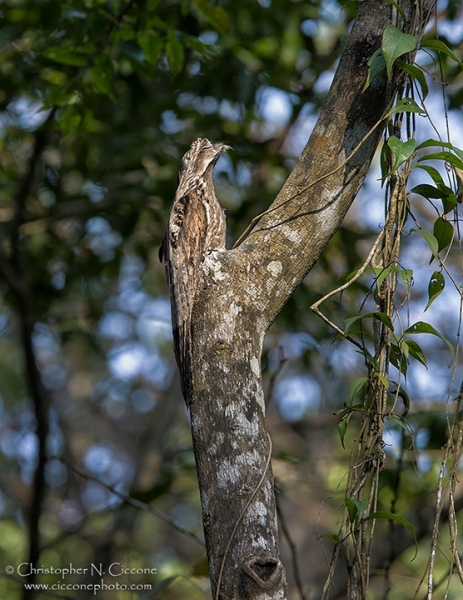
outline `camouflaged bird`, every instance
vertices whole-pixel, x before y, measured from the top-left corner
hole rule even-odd
[[[175,356],[181,373],[182,390],[186,401],[191,393],[190,347],[191,318],[198,277],[198,268],[205,255],[215,250],[225,250],[226,225],[224,212],[219,203],[215,194],[212,178],[212,171],[220,155],[231,148],[221,143],[213,144],[205,138],[198,138],[183,157],[180,169],[178,186],[171,209],[167,229],[159,253],[160,260],[165,263],[170,293]]]

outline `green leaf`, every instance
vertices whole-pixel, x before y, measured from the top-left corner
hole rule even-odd
[[[390,171],[393,159],[391,150],[387,143],[388,142],[384,142],[382,146],[380,157],[381,177],[381,181],[382,179],[381,185],[383,185]]]
[[[414,36],[401,32],[398,28],[393,25],[388,25],[384,30],[382,42],[382,49],[386,65],[388,77],[390,79],[392,72],[392,68],[395,60],[404,54],[413,51],[416,47],[417,41]]]
[[[463,69],[463,64],[450,49],[447,45],[440,40],[434,39],[430,39],[421,42],[421,48],[427,48],[433,50],[437,52],[441,52],[447,55],[460,65]]]
[[[451,223],[445,219],[440,217],[435,221],[434,226],[433,233],[438,242],[438,253],[452,242],[454,235],[454,229]]]
[[[425,115],[426,111],[417,104],[413,99],[409,98],[403,98],[397,102],[395,106],[385,115],[385,119],[386,118],[394,114],[404,112],[408,112],[417,113]]]
[[[111,88],[113,77],[113,69],[111,61],[108,58],[101,56],[95,60],[94,66],[89,71],[95,88],[101,93],[112,97]]]
[[[352,414],[353,413],[349,411],[340,419],[337,425],[338,434],[339,434],[342,445],[342,446],[345,450],[344,440],[348,425],[350,419]]]
[[[339,536],[335,534],[322,534],[324,535],[320,535],[319,538],[325,538],[329,540],[335,544],[338,544],[340,540]]]
[[[367,313],[346,319],[346,323],[345,332],[347,333],[353,324],[357,321],[364,318],[373,318],[379,320],[384,324],[392,331],[394,331],[394,328],[391,319],[387,314],[380,312],[371,312]]]
[[[406,358],[403,351],[401,350],[404,342],[402,341],[400,345],[401,349],[396,343],[391,343],[390,350],[390,361],[392,365],[396,368],[406,377],[408,367]]]
[[[138,43],[140,47],[143,51],[146,62],[151,65],[156,64],[157,60],[162,49],[163,43],[161,38],[152,31],[147,31],[138,36]]]
[[[419,194],[426,198],[439,199],[443,198],[446,192],[429,184],[420,184],[411,189],[409,192]]]
[[[459,158],[463,159],[463,151],[452,144],[448,142],[446,142],[439,140],[428,139],[417,146],[417,150],[428,147],[437,147],[446,148],[452,150]]]
[[[423,237],[423,238],[430,249],[434,257],[437,257],[438,253],[438,242],[434,235],[427,231],[422,229],[416,229],[412,228],[409,232],[416,232]]]
[[[405,407],[405,413],[401,416],[405,416],[409,411],[410,407],[410,399],[407,393],[402,386],[399,386],[397,382],[393,381],[390,382],[395,385],[396,385],[396,390],[394,391],[391,390],[391,393],[395,394],[402,399],[403,403]]]
[[[354,500],[350,498],[346,497],[345,499],[345,503],[348,513],[351,524],[353,524],[358,515],[358,519],[361,519],[364,512],[368,504],[368,500]]]
[[[353,401],[357,393],[365,386],[368,381],[368,377],[359,377],[350,385],[349,400],[349,404],[352,408]]]
[[[417,360],[427,368],[427,361],[424,353],[419,344],[413,340],[402,340],[402,349],[404,352],[404,356],[405,354],[408,358],[408,354]]]
[[[382,519],[387,519],[396,522],[406,528],[412,536],[415,544],[415,558],[417,552],[418,546],[416,536],[412,524],[405,518],[403,516],[392,513],[385,511],[378,511],[371,514],[361,520],[362,523],[368,521],[381,518]]]
[[[454,166],[458,168],[463,169],[463,160],[451,152],[447,151],[444,151],[436,153],[430,154],[424,156],[419,159],[419,163],[425,160],[441,160],[445,161]]]
[[[403,142],[395,136],[390,136],[387,141],[387,143],[392,152],[393,157],[394,159],[392,168],[390,172],[391,173],[395,172],[398,168],[400,166],[410,158],[414,153],[416,146],[416,140],[412,139]]]
[[[228,15],[224,8],[220,6],[210,6],[209,0],[194,0],[194,4],[198,10],[209,23],[215,29],[222,34],[226,34],[229,29],[229,20]]]
[[[428,95],[429,91],[425,75],[421,68],[401,61],[397,61],[396,65],[409,75],[420,85],[422,93],[422,100],[425,100]]]
[[[362,91],[363,92],[373,83],[378,76],[386,70],[386,65],[383,54],[381,49],[379,47],[373,54],[368,61],[367,64],[369,68],[366,81]]]
[[[405,26],[407,23],[407,21],[405,13],[401,6],[394,0],[388,0],[388,2],[394,6],[401,16]]]
[[[355,502],[350,499],[350,498],[346,497],[345,500],[345,504],[348,512],[349,518],[351,523],[354,523],[355,517],[357,516],[358,512],[358,508]]]
[[[443,291],[445,287],[445,278],[443,274],[439,271],[435,271],[432,275],[429,282],[428,287],[428,301],[426,306],[424,310],[426,311],[431,305],[434,301]]]
[[[373,272],[375,273],[376,277],[376,285],[378,292],[380,292],[383,281],[388,277],[392,270],[396,270],[398,268],[394,265],[390,265],[390,266],[383,268],[373,268]]]
[[[454,355],[454,349],[451,343],[430,324],[422,321],[419,321],[410,327],[406,330],[405,330],[404,334],[417,334],[426,333],[431,334],[438,337],[443,341],[444,341],[449,348],[452,354],[452,358]]]
[[[87,64],[88,58],[72,51],[58,46],[51,46],[44,49],[42,53],[48,59],[58,63],[73,66],[83,66]]]
[[[417,168],[419,168],[427,172],[439,188],[441,186],[439,185],[444,185],[444,182],[442,177],[440,173],[435,167],[424,165],[417,165]]]
[[[413,270],[409,269],[399,269],[399,273],[403,282],[406,291],[408,294],[410,287],[410,285],[413,281]]]
[[[165,45],[165,49],[170,69],[175,74],[179,73],[182,69],[184,62],[184,50],[183,46],[177,38],[174,32],[170,32],[166,41]]]

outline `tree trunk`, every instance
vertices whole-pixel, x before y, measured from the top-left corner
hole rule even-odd
[[[380,138],[383,124],[366,137],[389,109],[400,86],[401,74],[395,71],[390,81],[381,75],[363,92],[368,70],[367,61],[381,44],[383,30],[391,23],[419,38],[430,16],[434,0],[424,0],[419,8],[412,2],[401,2],[409,24],[404,27],[395,7],[386,0],[366,0],[360,3],[358,16],[339,64],[332,86],[312,135],[300,159],[271,208],[266,212],[242,244],[230,251],[213,253],[206,257],[198,275],[200,283],[192,315],[192,395],[189,399],[193,440],[200,490],[213,597],[225,599],[283,599],[285,595],[285,573],[280,557],[272,472],[269,464],[271,445],[266,426],[260,364],[262,345],[266,331],[293,291],[312,267],[340,225],[367,172]]]

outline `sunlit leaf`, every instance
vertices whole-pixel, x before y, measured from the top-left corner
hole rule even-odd
[[[422,236],[432,253],[435,258],[438,254],[438,242],[434,235],[429,232],[425,230],[412,228],[409,232],[416,232]]]
[[[402,340],[401,346],[404,353],[407,357],[411,356],[417,360],[422,364],[427,367],[427,361],[424,353],[419,344],[413,340]]]
[[[409,292],[410,285],[412,284],[413,280],[413,270],[409,269],[398,269],[399,275],[400,275],[407,293]]]
[[[457,156],[453,153],[448,151],[441,151],[441,152],[429,154],[419,158],[419,162],[427,160],[442,160],[448,163],[461,169],[463,169],[463,160]]]
[[[427,333],[436,336],[446,343],[450,350],[453,357],[454,353],[454,349],[452,344],[430,324],[422,321],[419,321],[410,327],[406,330],[405,330],[404,334],[418,334]]]
[[[415,149],[416,145],[416,140],[412,139],[403,142],[394,136],[390,136],[387,141],[388,146],[391,150],[393,157],[393,164],[392,168],[390,172],[392,173],[395,171],[414,154]]]
[[[403,98],[395,104],[395,106],[387,113],[386,117],[390,116],[397,113],[405,112],[409,112],[421,114],[426,114],[426,111],[417,104],[413,99],[409,98]]]
[[[412,35],[401,32],[398,28],[393,25],[388,25],[384,30],[382,42],[382,50],[386,64],[388,78],[391,77],[393,65],[397,58],[398,58],[404,54],[413,51],[416,47],[416,38]]]
[[[440,40],[434,38],[432,39],[422,41],[420,47],[423,48],[427,48],[433,50],[437,52],[441,52],[447,55],[460,65],[463,69],[463,64],[445,43]]]

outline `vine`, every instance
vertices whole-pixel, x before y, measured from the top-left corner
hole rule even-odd
[[[453,362],[452,386],[454,382],[457,352],[442,333],[426,321],[403,322],[401,307],[409,300],[413,271],[402,266],[401,242],[405,236],[420,235],[430,251],[430,261],[438,263],[428,282],[426,312],[444,290],[448,279],[462,299],[462,290],[445,263],[457,232],[453,222],[458,223],[457,205],[463,201],[463,152],[448,140],[429,139],[418,145],[415,138],[417,113],[426,116],[438,134],[425,105],[429,90],[424,70],[413,62],[419,40],[390,24],[384,31],[382,46],[371,56],[365,90],[381,74],[391,75],[393,69],[401,69],[404,75],[403,89],[388,117],[385,138],[381,153],[381,179],[386,191],[385,223],[363,265],[349,281],[312,305],[311,309],[341,335],[362,351],[367,373],[352,383],[348,402],[340,412],[338,430],[343,448],[351,417],[360,414],[361,420],[351,452],[344,503],[344,517],[337,534],[324,535],[335,544],[322,599],[328,598],[340,552],[343,548],[347,556],[348,598],[368,598],[371,550],[377,519],[387,519],[392,529],[395,523],[402,526],[409,532],[418,553],[418,543],[412,523],[396,512],[399,489],[401,459],[397,468],[397,482],[389,511],[378,509],[379,480],[386,458],[384,436],[385,427],[392,422],[413,438],[413,430],[406,417],[411,405],[405,386],[409,364],[412,359],[427,367],[427,360],[422,347],[414,338],[420,334],[432,334],[448,346]],[[463,570],[458,550],[456,516],[454,500],[459,462],[463,454],[462,440],[463,424],[461,417],[462,384],[453,415],[448,415],[448,438],[444,449],[438,481],[434,524],[426,570],[415,593],[416,598],[426,578],[427,584],[427,600],[431,600],[435,588],[434,575],[440,519],[445,500],[450,505],[448,518],[452,559],[448,577],[455,570],[463,584]],[[331,297],[344,291],[366,273],[374,278],[370,291],[374,299],[374,310],[347,318],[344,329],[330,321],[319,308]],[[410,205],[411,194],[427,201],[436,217],[431,232],[421,226]],[[462,63],[441,40],[433,39],[420,42],[420,49],[445,54],[463,68]],[[411,172],[426,174],[433,182],[410,186]],[[384,569],[386,597],[391,588],[389,567]],[[444,163],[448,178],[447,183],[435,165]],[[405,299],[398,302],[398,284]],[[366,327],[370,319],[372,328]]]

